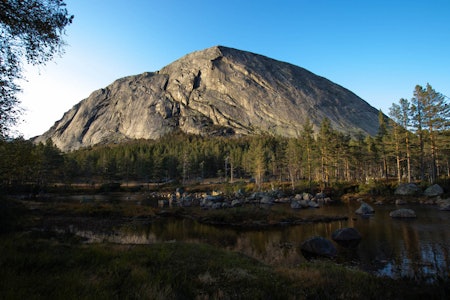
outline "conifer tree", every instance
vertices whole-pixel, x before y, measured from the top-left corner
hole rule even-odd
[[[315,141],[314,140],[314,131],[311,123],[309,118],[307,118],[302,128],[300,139],[304,155],[305,156],[303,160],[306,165],[307,175],[309,187],[311,190],[313,171],[313,157]]]

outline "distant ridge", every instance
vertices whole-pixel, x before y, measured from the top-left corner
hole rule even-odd
[[[101,143],[118,142],[131,139],[156,139],[176,129],[184,132],[208,136],[219,135],[252,135],[265,133],[290,137],[298,136],[305,121],[309,118],[316,131],[324,118],[329,118],[334,129],[352,135],[358,132],[373,135],[378,131],[378,110],[373,107],[350,91],[322,77],[316,75],[303,68],[253,53],[221,46],[217,46],[188,54],[156,72],[149,72],[119,79],[105,88],[99,89],[73,107],[44,134],[35,138],[35,142],[46,141],[49,137],[63,152]]]

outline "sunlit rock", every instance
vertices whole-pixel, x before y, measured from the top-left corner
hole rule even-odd
[[[57,147],[64,151],[68,151],[97,144],[110,143],[118,143],[132,139],[157,139],[167,134],[178,130],[187,133],[208,136],[222,136],[267,134],[294,137],[298,137],[307,118],[311,121],[313,129],[317,132],[324,118],[328,118],[334,130],[352,135],[361,133],[375,135],[378,130],[378,110],[347,89],[307,70],[297,66],[260,55],[221,46],[216,46],[204,50],[191,53],[155,72],[150,72],[118,79],[108,86],[93,92],[90,96],[74,106],[44,134],[33,139],[36,143],[43,142],[50,138]]]

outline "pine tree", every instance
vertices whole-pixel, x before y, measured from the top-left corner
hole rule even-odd
[[[300,146],[297,139],[293,138],[292,138],[288,140],[286,148],[286,157],[288,174],[290,179],[292,191],[293,190],[295,189],[295,185],[300,167],[301,161]]]
[[[429,150],[430,167],[429,178],[431,182],[434,182],[438,176],[438,166],[440,137],[444,135],[441,133],[448,128],[450,117],[450,106],[446,101],[444,96],[433,89],[428,83],[425,89],[417,84],[412,101],[411,111],[412,113],[413,127],[418,138],[419,144],[419,152],[421,180],[425,180],[425,150]]]
[[[388,161],[386,145],[386,141],[388,137],[388,132],[384,114],[380,109],[379,112],[378,117],[379,123],[379,127],[378,132],[376,138],[377,146],[380,151],[382,160],[382,175],[387,181],[388,177]]]
[[[315,143],[314,138],[314,131],[311,123],[309,118],[307,118],[302,128],[300,139],[301,146],[303,150],[304,156],[303,160],[306,165],[307,175],[309,187],[311,189],[312,185],[313,169],[313,162],[314,158],[313,156]]]
[[[401,135],[402,137],[402,131],[401,133],[402,128],[400,124],[402,115],[401,113],[401,109],[400,105],[394,103],[391,107],[389,114],[391,118],[390,125],[391,130],[394,144],[394,153],[396,160],[397,175],[397,179],[400,184],[402,176],[401,169],[401,163],[402,159],[401,154],[401,146],[402,140]]]

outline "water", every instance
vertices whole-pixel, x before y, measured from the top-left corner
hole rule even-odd
[[[418,218],[410,220],[393,219],[389,216],[389,212],[399,207],[392,205],[375,206],[376,213],[368,218],[355,215],[356,205],[335,205],[318,209],[298,210],[299,215],[319,214],[324,215],[349,215],[349,220],[326,223],[316,223],[261,230],[244,230],[204,225],[191,220],[169,219],[145,225],[121,228],[114,235],[95,237],[99,240],[108,240],[112,242],[146,244],[144,243],[179,241],[198,243],[207,243],[233,251],[238,251],[268,264],[280,266],[292,266],[305,261],[299,249],[299,245],[308,238],[314,236],[321,236],[331,239],[331,235],[334,230],[345,227],[355,227],[364,237],[356,248],[345,248],[335,244],[338,250],[337,263],[353,266],[378,275],[396,278],[408,278],[420,281],[432,282],[439,278],[449,279],[450,273],[450,211],[440,211],[434,206],[412,205],[406,206],[415,210]]]

